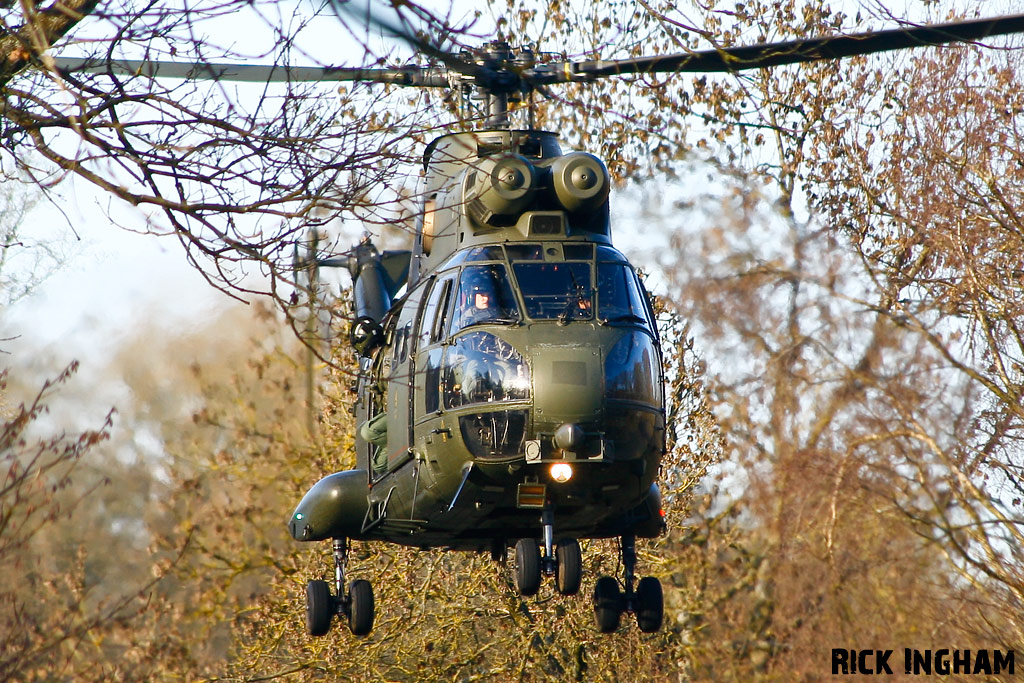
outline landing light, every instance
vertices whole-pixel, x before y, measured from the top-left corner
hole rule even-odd
[[[570,480],[573,474],[573,469],[571,465],[567,463],[554,463],[550,469],[550,474],[553,480],[558,483],[564,483]]]

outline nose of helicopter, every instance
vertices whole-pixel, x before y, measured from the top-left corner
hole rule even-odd
[[[590,422],[601,416],[604,378],[599,347],[561,346],[543,346],[532,349],[534,380],[534,408],[536,421],[550,424],[554,429],[559,426]]]

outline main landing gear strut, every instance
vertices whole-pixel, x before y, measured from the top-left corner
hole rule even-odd
[[[310,580],[307,585],[307,597],[306,618],[307,632],[312,636],[323,636],[330,630],[331,622],[335,615],[347,619],[350,630],[355,636],[365,636],[372,630],[375,609],[373,591],[370,582],[363,580],[355,580],[351,582],[347,593],[345,593],[345,570],[348,552],[347,539],[334,539],[333,545],[335,564],[335,592],[333,596],[328,582],[323,580]]]
[[[659,631],[663,621],[664,607],[662,585],[656,577],[642,577],[634,588],[636,557],[635,538],[631,533],[621,538],[621,552],[624,571],[623,591],[615,578],[608,576],[599,577],[595,585],[593,596],[595,617],[598,628],[602,633],[609,633],[618,630],[621,615],[625,612],[635,613],[639,629],[643,632],[650,633]]]

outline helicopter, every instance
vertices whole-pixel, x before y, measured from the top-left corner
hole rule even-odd
[[[498,562],[512,551],[515,587],[522,596],[536,595],[547,578],[561,596],[577,595],[583,583],[582,539],[619,538],[621,576],[598,576],[592,594],[596,626],[604,634],[618,630],[623,614],[634,615],[640,632],[659,632],[664,621],[664,593],[657,577],[637,577],[636,538],[654,538],[666,531],[658,479],[667,433],[661,345],[650,297],[631,262],[613,245],[609,207],[612,178],[601,159],[584,151],[563,151],[556,133],[533,127],[532,95],[557,85],[629,75],[746,71],[1024,32],[1024,14],[1001,17],[618,60],[564,60],[499,40],[457,53],[447,52],[382,21],[384,28],[421,48],[436,65],[387,68],[278,68],[242,65],[57,60],[58,68],[259,81],[281,78],[370,82],[458,91],[467,116],[485,119],[479,129],[445,134],[426,145],[413,244],[407,251],[380,251],[368,240],[341,257],[296,252],[295,271],[344,266],[352,276],[354,318],[348,339],[358,354],[356,467],[324,476],[303,496],[286,524],[296,542],[331,542],[335,567],[333,580],[311,579],[306,586],[306,628],[311,637],[327,635],[335,619],[345,620],[354,636],[371,633],[375,614],[373,588],[365,578],[346,582],[350,541],[390,543],[426,549],[487,552]],[[524,128],[513,128],[509,108],[528,102],[531,122]]]

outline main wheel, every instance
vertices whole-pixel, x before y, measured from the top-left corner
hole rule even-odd
[[[307,583],[306,598],[306,624],[307,632],[310,636],[319,637],[324,635],[329,631],[335,608],[335,602],[330,593],[330,588],[328,582],[321,580],[311,580]]]
[[[371,584],[365,580],[355,580],[350,584],[349,595],[349,627],[354,636],[364,636],[369,634],[373,626],[375,609],[373,592]]]
[[[637,605],[636,616],[639,629],[643,632],[650,633],[659,631],[662,625],[664,612],[664,605],[662,585],[656,577],[645,577],[639,580],[636,592]]]
[[[582,556],[578,541],[573,539],[559,541],[556,551],[557,568],[556,579],[556,588],[562,595],[574,595],[579,591],[582,577]]]
[[[608,576],[602,576],[596,582],[593,595],[595,617],[599,631],[603,633],[609,633],[617,631],[623,609],[623,597],[617,581],[613,578]]]
[[[540,553],[537,542],[533,539],[524,538],[518,540],[515,547],[515,558],[516,562],[515,577],[517,588],[522,596],[532,596],[538,592],[541,581]]]

